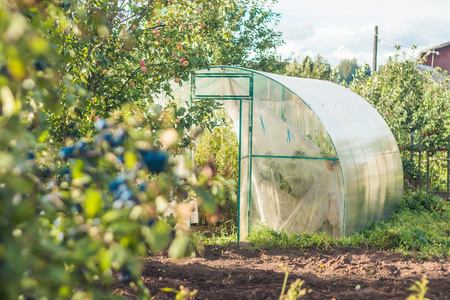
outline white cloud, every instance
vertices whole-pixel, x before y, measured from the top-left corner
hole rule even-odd
[[[341,59],[357,57],[359,64],[366,63],[372,64],[374,29],[375,25],[379,26],[378,65],[384,63],[387,58],[395,53],[394,45],[399,43],[405,51],[409,52],[410,46],[416,44],[419,50],[450,41],[449,31],[450,21],[448,14],[450,10],[450,0],[429,0],[425,3],[421,0],[380,0],[374,3],[358,0],[318,0],[314,1],[294,0],[280,0],[274,7],[274,11],[282,13],[282,17],[278,30],[282,31],[286,44],[278,50],[284,58],[293,51],[298,54],[314,56],[320,54],[333,65],[338,65]]]

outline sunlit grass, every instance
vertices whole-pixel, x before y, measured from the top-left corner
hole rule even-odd
[[[367,249],[399,252],[404,256],[411,255],[419,259],[444,258],[450,257],[450,204],[445,202],[441,198],[423,193],[405,195],[400,202],[395,212],[387,221],[370,223],[361,231],[351,236],[335,239],[324,233],[305,234],[305,233],[289,234],[283,231],[276,231],[264,226],[257,230],[253,230],[248,237],[249,246],[253,248],[272,248],[285,249],[290,248],[303,249],[314,246],[323,251],[337,246],[356,247]],[[198,234],[204,244],[228,245],[237,241],[237,227],[228,225],[221,228],[220,233],[214,233],[208,239],[203,232]]]
[[[237,228],[232,222],[228,221],[220,226],[220,232],[200,231],[193,234],[198,238],[199,238],[202,243],[206,245],[223,245],[223,246],[232,244],[237,242]],[[212,235],[209,238],[208,235]]]

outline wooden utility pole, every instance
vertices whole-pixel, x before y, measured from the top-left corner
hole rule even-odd
[[[375,26],[374,38],[373,55],[373,68],[372,73],[377,71],[377,54],[378,36],[378,26]]]

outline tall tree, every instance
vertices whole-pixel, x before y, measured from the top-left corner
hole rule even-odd
[[[309,56],[304,57],[300,64],[299,61],[303,58],[301,57],[295,58],[293,61],[286,64],[286,68],[285,75],[298,77],[319,79],[324,80],[332,80],[334,75],[331,66],[322,56],[318,55],[313,62]]]
[[[69,135],[84,134],[95,116],[106,116],[111,111],[124,103],[138,101],[143,105],[150,102],[155,94],[162,91],[169,92],[168,81],[174,77],[177,82],[188,79],[190,71],[220,64],[247,66],[256,66],[260,61],[272,59],[275,48],[281,44],[281,34],[273,29],[280,16],[271,10],[271,0],[213,0],[209,1],[181,0],[146,1],[66,0],[60,3],[66,17],[59,22],[52,24],[53,28],[43,32],[48,40],[53,42],[63,56],[64,62],[60,71],[66,80],[83,88],[91,100],[81,106],[75,93],[62,104],[65,113],[52,115],[56,139],[58,134]],[[27,2],[18,2],[21,9],[33,23],[38,11],[27,9]],[[74,118],[78,120],[77,129],[72,126]],[[51,62],[41,61],[45,67]]]
[[[348,84],[349,83],[353,81],[353,77],[356,73],[356,71],[360,68],[358,64],[357,65],[357,60],[358,59],[355,58],[351,59],[344,59],[340,62],[339,67],[340,82],[344,82]]]

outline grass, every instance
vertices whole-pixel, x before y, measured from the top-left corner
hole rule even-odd
[[[251,232],[249,238],[250,246],[257,248],[292,248],[303,249],[313,246],[325,250],[337,246],[357,247],[367,249],[400,252],[403,256],[412,255],[419,259],[430,259],[435,258],[444,259],[450,256],[450,203],[446,203],[439,197],[423,193],[406,194],[401,200],[396,210],[388,220],[383,222],[373,222],[369,224],[361,231],[351,236],[336,239],[321,233],[308,234],[304,233],[299,233],[291,235],[283,231],[276,231],[266,227]],[[230,231],[229,226],[223,228],[220,235],[213,234],[209,239],[204,236],[200,236],[204,244],[211,244],[228,245],[236,241],[236,230],[234,226]]]
[[[218,231],[199,231],[194,234],[203,244],[208,245],[219,245],[226,246],[237,242],[237,228],[232,221],[227,221],[219,227],[221,229]]]

